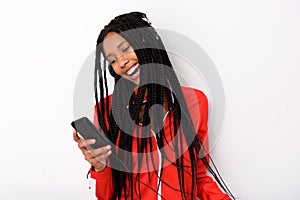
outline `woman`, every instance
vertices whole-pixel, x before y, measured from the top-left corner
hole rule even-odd
[[[86,159],[92,166],[89,172],[89,177],[91,181],[91,187],[95,189],[97,199],[193,199],[199,198],[203,200],[214,199],[230,199],[228,195],[222,192],[212,178],[206,175],[206,170],[210,171],[222,188],[226,190],[208,163],[207,127],[208,111],[208,102],[204,92],[190,88],[181,87],[172,66],[161,39],[144,14],[138,11],[118,16],[111,21],[101,32],[97,40],[95,74],[95,96],[96,102],[94,123],[110,140],[113,144],[95,150],[88,147],[94,140],[81,140],[74,130],[74,138]],[[115,84],[113,94],[108,96],[108,88],[106,76],[106,68],[107,62],[110,74],[115,78]],[[111,154],[117,155],[119,162],[112,158]]]

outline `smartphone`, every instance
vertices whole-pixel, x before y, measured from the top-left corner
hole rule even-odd
[[[96,128],[94,124],[86,117],[82,117],[82,118],[76,120],[71,123],[72,127],[85,139],[95,139],[96,141],[95,143],[90,145],[93,149],[99,148],[107,145],[111,143],[108,138]]]

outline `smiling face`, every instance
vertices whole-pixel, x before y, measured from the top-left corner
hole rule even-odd
[[[137,87],[139,85],[140,77],[140,70],[139,66],[138,59],[131,45],[122,37],[118,34],[114,32],[110,32],[104,37],[103,46],[104,54],[105,54],[108,61],[111,65],[115,72],[122,77],[133,82],[134,83],[135,83]]]

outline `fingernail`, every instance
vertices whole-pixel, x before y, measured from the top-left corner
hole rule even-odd
[[[109,150],[111,147],[109,144],[108,146],[105,147]]]
[[[95,139],[91,139],[90,142],[92,144],[93,144],[97,141]]]

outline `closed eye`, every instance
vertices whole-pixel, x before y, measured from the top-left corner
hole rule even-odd
[[[111,65],[117,61],[114,59],[112,60],[108,60],[108,61]]]
[[[125,47],[122,51],[124,53],[128,51],[131,46],[132,45],[129,45]]]

